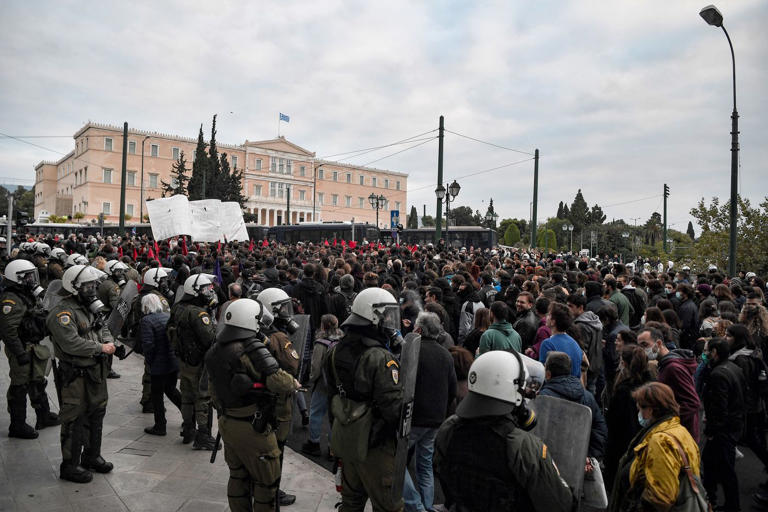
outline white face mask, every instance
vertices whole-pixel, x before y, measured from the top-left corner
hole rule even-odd
[[[647,357],[649,361],[652,361],[657,359],[658,353],[655,349],[655,345],[644,349]]]

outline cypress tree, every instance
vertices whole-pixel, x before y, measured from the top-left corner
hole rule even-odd
[[[208,158],[206,152],[206,144],[203,136],[202,123],[200,126],[197,145],[195,152],[195,158],[192,165],[192,172],[187,191],[190,200],[198,200],[204,198],[203,191],[203,184],[207,182],[208,166]],[[206,196],[209,195],[206,189]]]
[[[191,179],[187,175],[187,171],[185,158],[183,150],[180,154],[179,160],[172,165],[171,178],[168,183],[161,181],[162,187],[162,197],[167,197],[175,195],[188,195],[188,190],[187,183]],[[174,183],[177,184],[175,188],[173,187]]]

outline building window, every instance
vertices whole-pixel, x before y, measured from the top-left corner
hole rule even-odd
[[[317,202],[321,205],[323,205],[324,199],[324,193],[318,193],[317,196]]]
[[[149,174],[149,188],[157,188],[158,186],[158,174]]]
[[[389,187],[389,179],[385,179],[384,182],[384,188],[388,189]]]
[[[366,199],[362,197],[358,197],[358,208],[364,208],[365,200]]]
[[[233,155],[231,158],[232,162],[232,167],[236,169],[238,164],[238,157]]]
[[[276,197],[277,193],[277,183],[272,182],[271,184],[270,182],[270,197]]]
[[[102,205],[102,213],[104,213],[106,215],[110,215],[111,213],[111,203],[109,202],[103,202]]]
[[[113,139],[109,137],[105,137],[104,142],[104,150],[107,151],[113,151]]]
[[[286,173],[290,175],[291,173],[292,175],[292,160],[288,159],[287,158],[286,165]]]
[[[332,204],[333,206],[337,206],[338,202],[338,195],[336,194],[332,194]]]
[[[134,141],[129,141],[128,146],[128,150],[129,154],[136,154],[136,142]]]
[[[301,200],[305,200],[306,193],[305,190],[300,190],[299,193],[299,199]]]
[[[373,187],[377,187],[377,179],[376,177],[372,177],[371,180],[371,186]]]
[[[262,160],[260,159],[256,159],[255,166],[256,170],[261,170],[262,168]]]
[[[180,149],[177,147],[173,147],[172,150],[172,158],[174,161],[178,161],[180,156]]]
[[[324,179],[324,169],[321,168],[317,170],[318,173],[317,178],[321,180]]]
[[[128,171],[126,177],[126,186],[136,186],[136,172],[134,171]]]
[[[125,214],[130,216],[133,217],[134,213],[134,205],[132,204],[127,204],[126,206],[126,210]]]
[[[396,181],[396,190],[400,190],[401,188],[401,183],[398,179],[398,181]]]
[[[285,159],[281,158],[279,160],[278,167],[278,171],[280,174],[284,174],[284,165]]]
[[[332,176],[332,180],[335,182],[339,181],[338,180],[338,171],[333,171]]]
[[[364,175],[360,175],[359,178],[359,184],[361,185],[365,185],[365,180]]]
[[[152,144],[151,147],[151,157],[158,157],[159,155],[159,146],[156,144]]]
[[[112,182],[112,176],[113,170],[111,169],[103,169],[103,182],[109,184],[113,183]]]
[[[305,177],[306,173],[306,168],[303,164],[299,169],[299,174],[301,177]]]
[[[352,199],[351,196],[345,196],[345,206],[347,207],[351,207],[351,203]]]
[[[347,183],[351,183],[352,179],[352,175],[351,173],[347,173],[346,176],[346,181]]]
[[[258,197],[262,195],[262,185],[253,184],[253,195]]]
[[[395,210],[400,210],[400,205],[402,204],[398,201],[396,202],[395,203]]]
[[[277,172],[277,160],[279,160],[275,157],[272,157],[271,160],[271,165],[270,172]]]

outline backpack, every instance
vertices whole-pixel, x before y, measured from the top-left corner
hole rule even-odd
[[[460,312],[459,325],[457,344],[462,346],[467,336],[473,329],[474,317],[476,311],[484,306],[482,302],[474,302],[467,300],[462,307]]]
[[[622,289],[621,293],[627,298],[633,309],[632,315],[630,317],[630,328],[640,324],[645,310],[645,304],[641,296],[633,289]]]
[[[739,355],[734,362],[738,361],[738,366],[742,368],[746,384],[745,401],[745,405],[748,413],[755,413],[763,410],[763,402],[768,400],[768,367],[761,357],[754,352],[750,355]]]

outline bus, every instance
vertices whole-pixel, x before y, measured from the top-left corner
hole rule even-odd
[[[470,247],[486,249],[495,247],[497,243],[497,232],[493,229],[480,226],[452,226],[447,229],[443,229],[442,234],[443,238],[450,247],[458,249],[464,247],[468,249]],[[400,244],[415,245],[413,244],[424,245],[435,242],[435,227],[424,227],[415,229],[403,229],[399,235]]]
[[[379,240],[380,232],[378,228],[372,224],[343,222],[330,222],[328,223],[305,223],[294,225],[281,225],[268,228],[268,240],[289,244],[294,244],[300,242],[311,242],[318,243],[327,240],[331,242],[335,239],[339,241],[344,240],[348,242],[354,240],[360,242],[364,239],[370,241]]]

